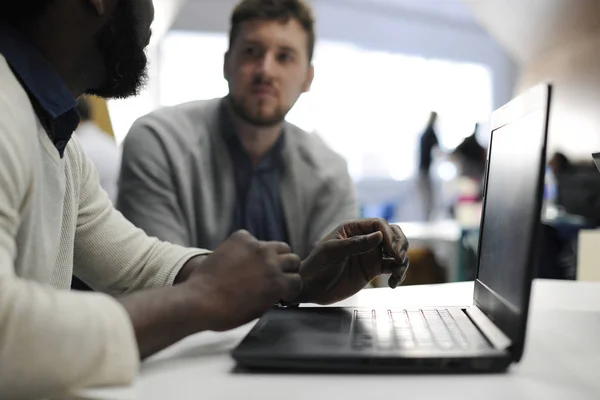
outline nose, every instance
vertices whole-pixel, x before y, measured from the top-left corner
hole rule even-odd
[[[276,70],[277,64],[276,60],[275,55],[270,52],[266,52],[260,60],[258,64],[258,72],[267,76],[272,76]]]

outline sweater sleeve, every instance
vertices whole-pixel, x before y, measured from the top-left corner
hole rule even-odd
[[[139,367],[139,357],[134,333],[127,313],[118,302],[106,295],[59,291],[48,286],[21,278],[15,273],[15,262],[19,252],[16,239],[20,224],[20,212],[30,195],[34,181],[29,142],[23,134],[32,126],[25,126],[24,119],[17,116],[24,111],[12,107],[11,103],[0,98],[0,208],[0,398],[23,399],[53,397],[87,386],[119,385],[131,383]],[[48,269],[47,264],[30,268]]]
[[[193,257],[211,254],[207,250],[182,247],[147,236],[142,230],[136,227],[114,208],[105,191],[100,187],[98,174],[93,165],[81,150],[78,143],[75,143],[74,150],[81,166],[81,190],[75,242],[75,256],[74,261],[75,275],[95,289],[115,295],[123,294],[142,289],[157,288],[172,285],[178,273],[185,263]]]

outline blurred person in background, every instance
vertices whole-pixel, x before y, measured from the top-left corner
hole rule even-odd
[[[100,180],[100,184],[107,193],[113,203],[116,203],[117,197],[117,189],[121,158],[120,150],[112,137],[95,123],[92,117],[93,113],[92,104],[83,96],[77,100],[77,107],[80,117],[80,123],[75,133],[76,133],[82,148],[85,153],[90,159],[98,172]]]
[[[464,226],[478,226],[481,213],[481,204],[483,197],[485,169],[486,165],[487,153],[486,149],[480,145],[477,139],[479,124],[476,123],[472,134],[466,137],[450,154],[450,160],[456,165],[458,173],[454,182],[456,189],[456,195],[450,207],[450,214],[460,222]]]
[[[148,234],[179,245],[215,248],[237,229],[246,229],[260,240],[276,240],[289,243],[293,251],[305,257],[325,235],[342,221],[359,217],[359,211],[354,186],[342,157],[332,151],[318,135],[308,133],[285,121],[286,116],[301,95],[309,90],[314,76],[312,60],[315,43],[314,20],[311,8],[303,0],[242,0],[232,13],[229,47],[224,60],[224,75],[230,91],[226,98],[193,102],[159,110],[137,120],[124,141],[118,208],[128,219]]]
[[[320,241],[303,261],[285,243],[260,241],[244,231],[236,232],[212,253],[202,249],[186,248],[149,237],[116,212],[101,185],[96,171],[73,133],[79,122],[75,99],[86,93],[106,98],[122,98],[136,95],[143,85],[147,61],[144,49],[149,43],[154,12],[152,0],[22,0],[0,2],[0,209],[0,395],[5,399],[67,398],[83,387],[129,385],[136,375],[141,360],[190,335],[202,331],[225,331],[252,321],[277,304],[305,302],[327,304],[352,296],[381,273],[392,272],[389,285],[394,287],[400,283],[408,266],[407,241],[400,228],[381,220],[358,220],[341,224]],[[68,290],[73,273],[98,292],[76,292]]]
[[[479,129],[479,124],[476,123],[472,134],[464,139],[456,148],[452,153],[452,157],[457,163],[459,167],[459,172],[462,177],[474,180],[480,188],[480,196],[483,196],[483,179],[485,174],[485,170],[487,154],[487,150],[479,142],[476,136]]]
[[[554,174],[557,177],[563,174],[568,173],[572,171],[573,165],[569,159],[564,153],[560,152],[556,152],[552,157],[548,163]]]
[[[556,152],[552,157],[548,163],[550,171],[547,171],[546,184],[552,183],[556,186],[554,202],[560,207],[560,211],[568,214],[580,216],[585,218],[589,224],[596,226],[600,225],[600,178],[597,170],[594,164],[590,162],[579,163],[571,160],[562,152]],[[547,179],[553,175],[553,179]],[[547,193],[549,188],[546,188]]]
[[[428,122],[426,127],[420,138],[419,149],[419,187],[422,199],[423,208],[425,213],[425,220],[431,220],[434,204],[434,199],[433,186],[430,171],[433,161],[433,150],[439,146],[438,138],[435,130],[435,126],[438,116],[436,112],[432,111],[430,114]]]

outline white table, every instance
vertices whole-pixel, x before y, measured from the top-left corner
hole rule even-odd
[[[132,388],[91,391],[81,398],[90,399],[139,399],[150,400],[244,399],[256,396],[263,400],[346,399],[463,399],[538,399],[549,400],[600,399],[600,283],[556,281],[535,281],[534,286],[525,354],[521,363],[512,367],[507,374],[487,375],[332,375],[304,375],[237,374],[232,372],[235,364],[228,354],[249,330],[252,324],[227,333],[203,333],[189,338],[167,349],[144,363],[140,373]],[[346,301],[341,305],[382,306],[395,305],[399,307],[415,305],[448,306],[465,305],[471,303],[472,283],[453,283],[449,284],[408,287],[396,289],[369,289]]]

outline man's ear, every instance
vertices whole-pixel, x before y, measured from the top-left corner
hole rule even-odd
[[[103,16],[106,11],[106,0],[88,0],[90,4],[95,10],[99,16]]]
[[[228,80],[229,72],[228,73],[230,56],[230,52],[229,50],[225,53],[224,57],[223,70],[223,75],[225,80]]]
[[[306,81],[303,88],[303,93],[305,93],[309,91],[312,85],[314,79],[315,69],[314,71],[314,66],[311,62],[309,69]]]

